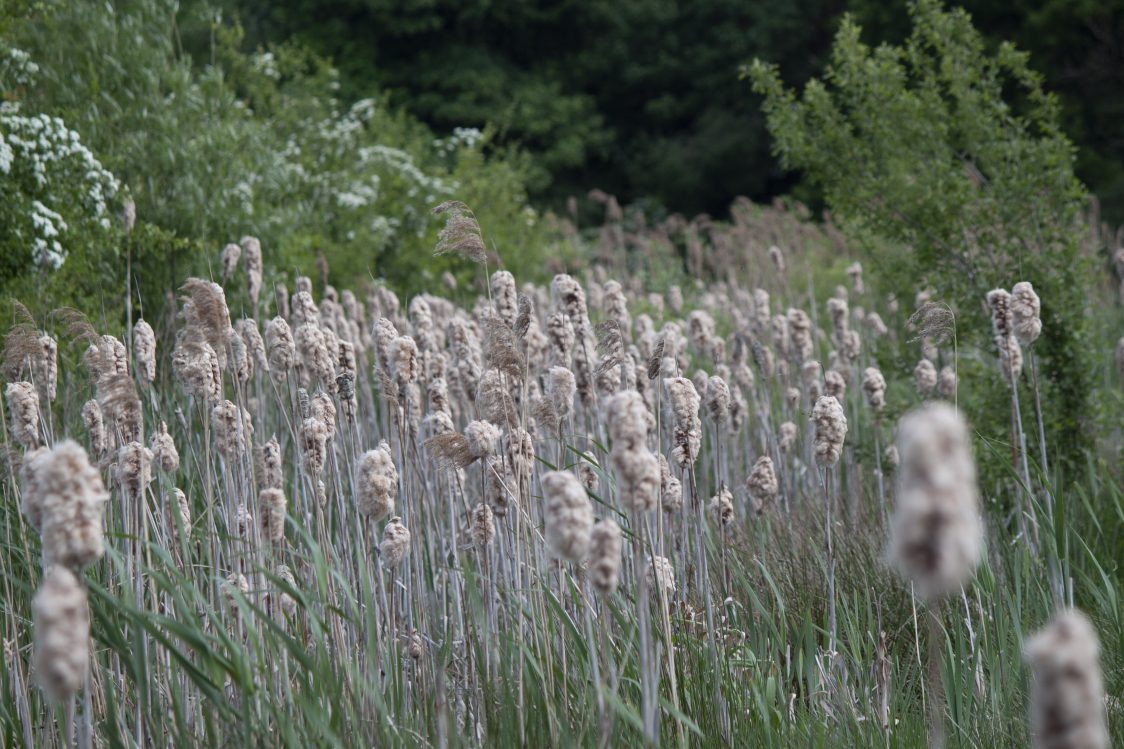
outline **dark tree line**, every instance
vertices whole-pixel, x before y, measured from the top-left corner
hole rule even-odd
[[[344,73],[343,94],[359,96],[377,88],[440,131],[457,126],[495,126],[502,142],[519,146],[534,155],[533,189],[540,198],[555,201],[596,186],[630,199],[649,197],[675,211],[722,213],[733,196],[744,194],[760,200],[796,188],[795,178],[782,172],[771,152],[758,99],[738,75],[739,67],[757,57],[778,64],[788,84],[799,84],[820,73],[843,12],[853,13],[870,43],[901,41],[909,30],[906,4],[859,0],[540,0],[282,0],[270,3],[227,0],[254,43],[267,44],[293,38],[332,58]],[[1124,0],[1066,0],[1028,1],[965,0],[964,5],[990,44],[1014,40],[1062,100],[1065,129],[1080,149],[1078,175],[1102,198],[1108,217],[1124,218]]]

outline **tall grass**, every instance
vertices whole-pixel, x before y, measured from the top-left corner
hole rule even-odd
[[[60,314],[32,322],[63,340],[57,399],[42,398],[39,440],[50,445],[68,435],[86,445],[112,493],[105,518],[105,556],[84,574],[92,621],[91,677],[73,700],[52,703],[35,685],[30,601],[43,580],[40,539],[21,513],[20,449],[5,435],[9,466],[0,503],[0,626],[8,669],[0,687],[0,734],[5,745],[214,746],[575,746],[921,746],[930,734],[932,703],[949,746],[1027,746],[1028,674],[1021,655],[1026,634],[1048,621],[1059,605],[1050,580],[1062,580],[1067,600],[1086,610],[1100,634],[1109,695],[1121,694],[1124,497],[1117,473],[1092,457],[1080,470],[1040,470],[1022,444],[1009,470],[981,485],[988,550],[970,585],[926,610],[883,560],[895,484],[882,455],[895,417],[919,403],[899,351],[911,349],[906,315],[858,284],[834,292],[854,337],[832,343],[825,297],[804,292],[809,258],[797,248],[771,264],[763,247],[746,269],[754,288],[721,281],[688,296],[684,309],[628,276],[606,296],[604,277],[556,280],[553,290],[526,286],[514,307],[505,278],[488,277],[488,252],[472,241],[487,295],[468,311],[434,296],[402,304],[388,288],[373,289],[364,303],[325,287],[313,297],[276,289],[254,305],[232,278],[226,288],[234,319],[288,314],[292,329],[311,325],[330,348],[327,372],[317,352],[299,351],[291,366],[267,352],[247,369],[233,338],[220,337],[222,420],[199,389],[190,397],[169,367],[181,321],[156,326],[158,372],[135,380],[147,436],[164,421],[181,457],[174,470],[159,461],[137,497],[115,469],[116,449],[97,452],[79,418],[97,379],[80,367]],[[579,477],[595,517],[618,523],[622,536],[619,584],[596,593],[581,555],[550,556],[541,479],[553,470]],[[817,470],[811,410],[826,383],[803,374],[814,359],[851,389],[836,400],[849,425],[837,465]],[[682,376],[706,404],[710,376],[729,388],[728,412],[679,413],[663,380]],[[635,389],[647,421],[638,431],[617,431],[606,415],[610,398]],[[383,442],[394,468],[376,512],[359,510],[385,466],[360,473],[365,455]],[[762,456],[772,458],[780,496],[768,502],[742,488]],[[864,406],[860,390],[865,367],[878,366],[888,381],[885,411]],[[966,358],[989,362],[980,374],[1004,382],[993,353],[945,347],[935,354],[947,366]],[[552,365],[573,371],[577,393],[560,405],[548,385]],[[788,308],[807,308],[809,344],[791,342]],[[255,453],[275,436],[282,456],[280,482]],[[732,489],[734,511],[727,524],[702,503]],[[980,456],[1011,454],[1012,442],[979,434]],[[190,282],[187,327],[209,301]],[[8,369],[38,386],[26,351]],[[469,423],[484,419],[501,429],[494,444]],[[1119,705],[1109,700],[1111,735],[1124,735]],[[651,474],[647,452],[667,457],[669,472]],[[278,538],[278,489],[286,499],[285,525]],[[866,319],[876,310],[888,325],[884,337]],[[795,442],[781,444],[782,424],[795,424]],[[603,319],[615,320],[615,337],[594,331]],[[944,698],[933,704],[932,663]],[[113,442],[124,437],[116,422],[107,420]],[[566,322],[573,338],[550,338]],[[1021,529],[1039,528],[1036,546]]]

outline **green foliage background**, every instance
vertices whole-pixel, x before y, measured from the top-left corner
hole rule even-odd
[[[345,90],[362,96],[374,88],[390,90],[392,99],[437,128],[494,123],[503,142],[518,144],[535,155],[535,195],[559,200],[597,186],[621,196],[622,202],[653,195],[674,211],[724,214],[734,196],[745,195],[759,201],[791,190],[794,183],[772,157],[759,102],[736,83],[736,68],[756,57],[777,63],[788,85],[801,84],[822,72],[844,13],[851,13],[871,44],[904,40],[910,28],[906,2],[798,0],[697,0],[683,3],[666,0],[547,0],[530,4],[516,0],[345,0],[328,4],[315,0],[224,0],[224,7],[244,21],[255,44],[293,36],[340,64]],[[1041,74],[1047,89],[1058,94],[1063,128],[1081,150],[1076,172],[1104,202],[1111,220],[1124,220],[1124,141],[1119,137],[1124,95],[1121,51],[1124,47],[1124,2],[1072,0],[1023,3],[963,0],[989,51],[1010,39],[1031,54],[1030,67]]]

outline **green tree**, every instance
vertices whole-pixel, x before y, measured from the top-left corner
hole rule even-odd
[[[1086,192],[1073,174],[1074,148],[1060,129],[1057,101],[1042,89],[1040,76],[1029,67],[1027,55],[1004,43],[991,55],[965,11],[944,9],[937,0],[920,0],[911,7],[912,33],[902,45],[869,47],[860,40],[861,28],[849,19],[842,24],[822,79],[811,80],[800,95],[784,86],[775,67],[756,61],[748,70],[755,90],[766,98],[764,107],[777,154],[788,168],[799,170],[821,187],[832,210],[858,231],[880,236],[912,251],[884,258],[879,267],[897,275],[903,289],[928,283],[957,307],[960,335],[986,346],[990,334],[982,302],[987,290],[1029,279],[1042,296],[1044,332],[1035,349],[1044,363],[1052,425],[1071,456],[1087,442],[1081,423],[1090,393],[1086,301],[1089,277],[1078,228]]]

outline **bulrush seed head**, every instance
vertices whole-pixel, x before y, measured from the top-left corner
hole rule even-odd
[[[554,470],[543,475],[541,481],[544,498],[545,537],[550,553],[557,558],[574,563],[580,563],[588,552],[593,522],[591,503],[582,485],[573,474]]]
[[[813,419],[815,430],[814,445],[816,461],[819,465],[829,467],[835,465],[839,460],[848,429],[848,424],[840,402],[828,394],[816,401],[813,411]]]
[[[914,369],[914,377],[917,389],[920,395],[924,396],[932,392],[936,386],[938,381],[938,376],[936,368],[929,359],[921,359]]]
[[[881,372],[877,368],[869,367],[863,373],[862,387],[864,395],[869,406],[876,414],[881,413],[885,406],[885,400],[886,382]]]
[[[69,699],[79,690],[87,675],[89,656],[89,613],[86,593],[73,573],[62,565],[55,565],[48,570],[41,586],[32,603],[35,633],[35,676],[42,689],[50,698],[60,701]]]
[[[135,501],[139,500],[152,480],[151,467],[153,455],[149,449],[137,442],[131,442],[119,447],[116,468],[116,476],[126,496]]]
[[[257,462],[256,469],[259,488],[281,488],[283,481],[282,456],[279,443],[275,435],[257,451]]]
[[[286,497],[281,489],[268,488],[261,491],[259,498],[259,519],[261,526],[261,534],[262,540],[274,545],[280,545],[284,539],[285,524],[287,509]]]
[[[711,499],[709,507],[715,518],[716,523],[723,528],[729,525],[734,520],[734,515],[733,494],[723,485],[716,495]]]
[[[1032,669],[1030,722],[1033,746],[1037,749],[1107,749],[1111,743],[1106,726],[1104,685],[1099,660],[1100,646],[1096,632],[1088,618],[1075,608],[1059,612],[1050,623],[1029,638],[1024,646],[1024,658]]]
[[[180,459],[173,437],[169,432],[166,422],[161,421],[156,432],[152,436],[150,443],[150,449],[153,455],[153,459],[157,466],[167,474],[173,474],[178,470]]]
[[[485,503],[480,503],[473,509],[472,518],[472,533],[473,543],[479,548],[483,549],[490,545],[494,539],[495,533],[494,513],[489,505]]]
[[[604,595],[611,595],[618,587],[621,567],[622,533],[618,524],[610,518],[605,518],[595,524],[591,532],[589,560],[589,578],[594,588]]]
[[[662,556],[650,557],[646,572],[648,585],[653,589],[667,598],[672,597],[676,590],[676,586],[674,574],[674,568],[669,559]]]
[[[265,343],[268,360],[268,369],[275,381],[284,381],[295,360],[295,344],[290,327],[284,318],[278,316],[269,321],[266,326]]]
[[[33,449],[38,446],[39,438],[39,397],[35,387],[29,382],[21,381],[8,383],[5,392],[6,400],[10,415],[11,432],[16,441],[26,450]]]
[[[888,556],[903,575],[912,582],[919,595],[926,600],[934,600],[959,589],[971,575],[978,564],[982,553],[983,531],[980,515],[975,463],[971,454],[968,428],[961,414],[949,404],[933,401],[903,416],[898,427],[898,447],[900,458],[899,483]]]
[[[411,536],[400,517],[395,516],[391,518],[384,528],[379,550],[384,565],[392,570],[401,565],[409,553]]]
[[[151,384],[155,379],[156,371],[156,338],[152,327],[142,319],[136,323],[133,331],[134,353],[136,358],[138,374],[143,382]]]
[[[386,440],[380,442],[377,448],[364,453],[359,462],[357,480],[357,499],[359,512],[376,522],[393,513],[398,486],[398,475]]]
[[[300,438],[304,468],[307,473],[314,478],[319,477],[323,470],[327,456],[327,429],[319,419],[310,417],[303,420],[300,432]]]
[[[692,466],[697,458],[701,447],[701,422],[698,415],[700,399],[693,383],[687,379],[682,377],[664,378],[664,386],[667,393],[669,406],[673,420],[673,436],[672,459],[682,470]]]
[[[46,566],[56,564],[78,570],[96,561],[103,555],[103,525],[104,509],[109,496],[103,484],[100,472],[89,463],[85,450],[72,440],[62,440],[50,451],[38,452],[26,465],[24,488],[26,498],[36,510]]]
[[[772,459],[767,456],[760,456],[756,462],[746,482],[747,489],[752,500],[752,508],[757,515],[765,511],[775,498],[778,492],[778,481]]]

